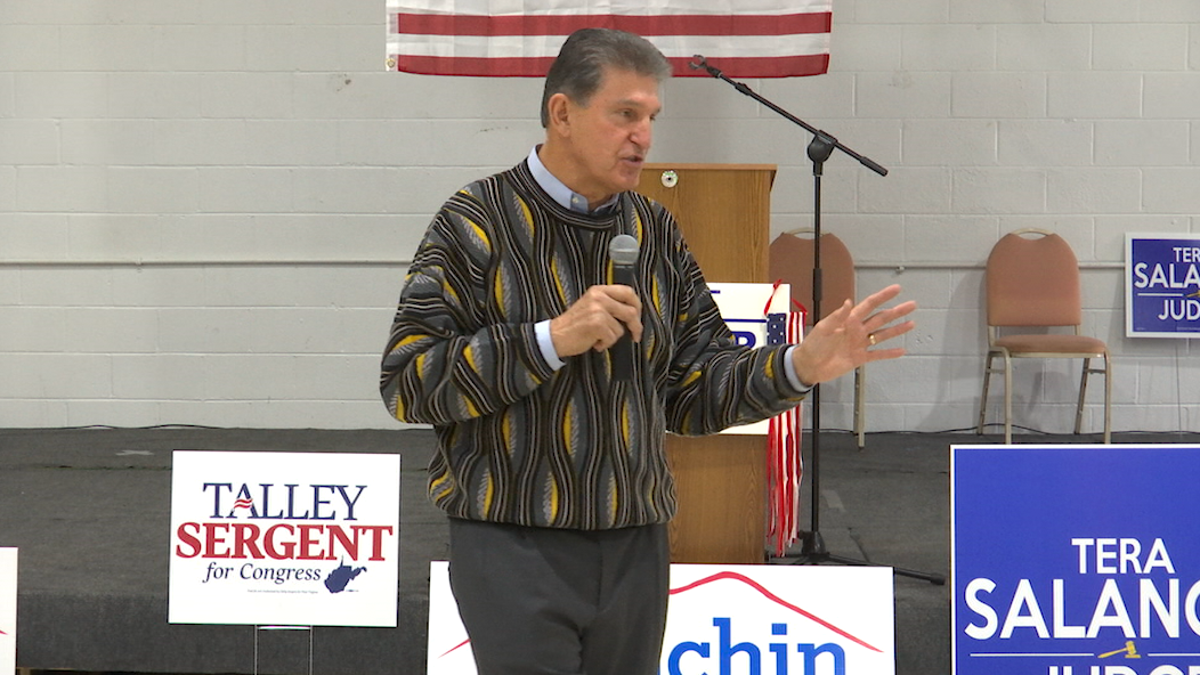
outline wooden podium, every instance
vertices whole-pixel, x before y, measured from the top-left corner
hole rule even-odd
[[[672,562],[692,563],[763,563],[766,540],[766,436],[757,435],[721,435],[697,438],[668,435],[666,449],[677,483],[679,510],[669,527]],[[709,282],[767,282],[770,209],[770,192],[775,173],[775,165],[655,164],[644,166],[638,191],[664,205],[677,218],[689,247]]]

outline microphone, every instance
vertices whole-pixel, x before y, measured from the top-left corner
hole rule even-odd
[[[609,245],[609,254],[613,267],[613,281],[618,284],[635,287],[635,267],[639,253],[637,240],[632,235],[622,234],[613,238]],[[634,345],[627,329],[624,335],[610,347],[613,380],[628,381],[633,375]]]

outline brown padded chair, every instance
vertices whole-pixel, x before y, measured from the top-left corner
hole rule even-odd
[[[1005,384],[1005,444],[1012,444],[1012,358],[1079,358],[1083,363],[1075,422],[1075,435],[1081,432],[1082,416],[1089,374],[1105,375],[1104,412],[1104,443],[1111,443],[1111,358],[1106,344],[1101,340],[1078,334],[1082,318],[1080,280],[1077,260],[1069,244],[1059,235],[1040,229],[1023,229],[1006,234],[993,247],[986,266],[986,309],[989,346],[986,359],[977,433],[983,433],[990,376],[994,372],[993,361],[998,357],[1002,359]],[[1018,331],[1001,336],[1001,328],[1026,328],[1070,327],[1072,334]],[[1092,358],[1104,359],[1103,369],[1090,367]]]
[[[811,312],[813,305],[812,277],[814,249],[813,229],[802,228],[782,233],[769,246],[769,274],[771,279],[790,284],[791,298]],[[822,276],[821,319],[840,307],[846,299],[856,300],[855,270],[852,256],[843,242],[833,234],[823,233],[821,237],[821,256]],[[859,366],[855,372],[854,432],[860,449],[865,446],[865,420],[863,395],[866,379],[865,366]],[[810,315],[806,320],[809,327],[818,320]],[[805,238],[798,234],[809,234]]]

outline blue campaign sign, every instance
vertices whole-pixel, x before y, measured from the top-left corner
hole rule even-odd
[[[952,446],[951,450],[952,548],[953,601],[952,618],[954,675],[1200,675],[1200,495],[1195,485],[1200,472],[1200,447],[1183,445],[1035,446],[991,446]]]
[[[1142,235],[1126,234],[1126,336],[1131,337],[1193,337],[1200,333],[1200,235]]]

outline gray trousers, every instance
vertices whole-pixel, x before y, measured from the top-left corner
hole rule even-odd
[[[601,531],[557,530],[450,519],[450,583],[473,650],[480,675],[654,675],[658,668],[665,624],[668,591],[669,551],[666,525],[660,525]]]

